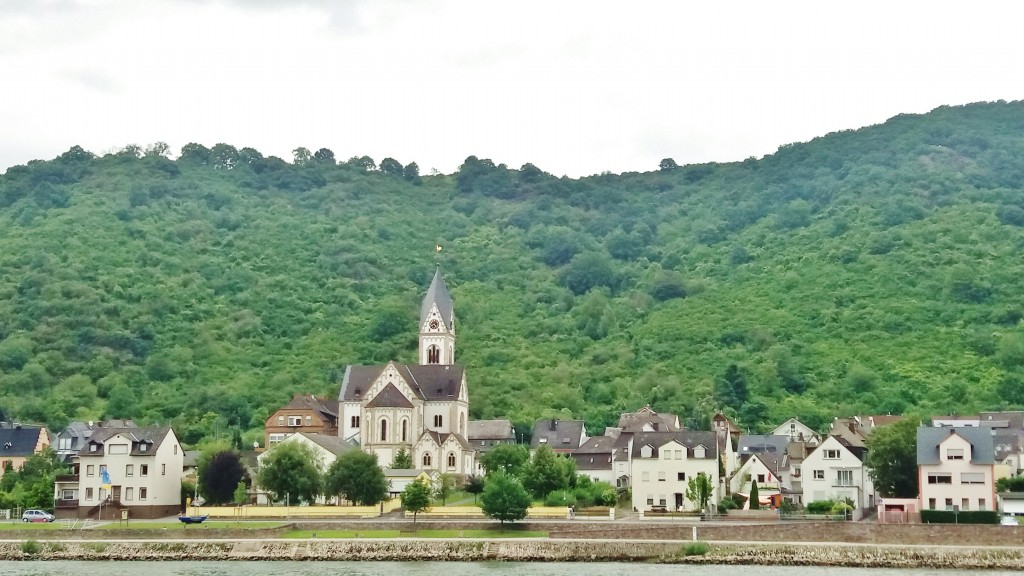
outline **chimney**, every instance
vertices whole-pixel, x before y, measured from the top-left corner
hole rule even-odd
[[[557,420],[552,419],[550,423],[550,430],[553,431],[557,430],[557,424],[558,424]]]

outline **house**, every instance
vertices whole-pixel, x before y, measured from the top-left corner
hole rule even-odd
[[[497,419],[493,420],[469,420],[468,435],[468,441],[477,453],[477,459],[495,446],[501,444],[514,444],[516,440],[516,433],[510,421],[506,419]]]
[[[114,419],[106,421],[94,422],[72,421],[56,437],[54,441],[57,457],[62,463],[71,464],[77,459],[78,454],[95,428],[116,428],[125,429],[138,427],[133,421],[124,419]]]
[[[793,442],[810,442],[817,443],[819,435],[809,427],[794,417],[787,420],[771,431],[772,435],[788,437]]]
[[[578,473],[587,476],[594,481],[606,482],[612,486],[616,486],[616,476],[614,468],[614,457],[621,452],[621,448],[616,446],[618,434],[593,437],[586,440],[582,445],[570,455],[575,460]]]
[[[537,419],[534,426],[530,448],[532,452],[543,446],[550,446],[556,453],[571,454],[588,440],[583,421],[577,420]]]
[[[167,427],[141,427],[107,428],[95,427],[73,461],[74,474],[57,477],[54,496],[58,515],[82,518],[120,518],[121,512],[127,512],[130,518],[158,518],[178,514],[181,509],[181,481],[184,453],[172,429]]]
[[[415,481],[421,482],[429,486],[434,486],[439,474],[437,470],[407,469],[395,469],[385,468],[383,470],[385,478],[389,485],[389,494],[391,498],[399,497],[408,485]]]
[[[661,414],[657,413],[648,405],[635,412],[620,414],[618,425],[619,429],[625,432],[673,431],[683,430],[678,416],[674,414]]]
[[[995,491],[994,464],[994,445],[991,430],[977,427],[961,427],[943,428],[922,426],[917,429],[917,455],[920,510],[955,510],[962,511],[995,510],[997,506]]]
[[[289,403],[278,409],[268,417],[265,423],[265,438],[264,447],[267,448],[281,441],[289,435],[299,432],[338,436],[339,432],[338,423],[338,401],[311,395],[295,394]]]
[[[716,505],[721,493],[719,489],[719,468],[716,432],[677,431],[672,432],[648,432],[636,433],[632,439],[631,457],[632,479],[632,504],[636,511],[667,510],[685,511],[694,509],[698,506],[686,497],[689,480],[702,473],[711,480],[712,492],[709,504]]]
[[[307,446],[314,453],[317,466],[321,473],[325,473],[341,453],[356,447],[337,436],[315,433],[299,432],[288,436],[265,451],[260,453],[256,458],[258,470],[262,466],[264,461],[271,456],[278,447],[292,443],[297,443]],[[269,495],[258,487],[254,486],[257,503],[261,505],[272,504]],[[257,474],[253,478],[258,478]]]
[[[345,369],[339,392],[340,437],[357,444],[370,453],[375,454],[382,465],[389,467],[398,451],[404,449],[412,455],[414,465],[424,470],[436,470],[461,476],[476,472],[475,451],[467,441],[469,400],[466,370],[455,362],[456,328],[453,301],[438,268],[421,304],[419,327],[419,364],[403,364],[392,361],[384,365],[350,365]]]
[[[26,425],[19,423],[0,422],[0,478],[2,478],[6,469],[19,470],[28,458],[37,453],[41,452],[50,445],[50,436],[45,427],[40,426]]]
[[[719,432],[735,436],[741,434],[742,430],[734,423],[722,413],[718,411],[712,418],[711,423],[712,431]]]
[[[867,450],[862,446],[852,446],[844,439],[838,436],[827,436],[803,461],[801,478],[802,500],[805,505],[811,502],[824,500],[851,501],[856,511],[875,507],[875,493],[873,483],[864,462]]]
[[[760,452],[751,455],[746,459],[733,476],[730,483],[730,488],[733,493],[749,495],[752,485],[756,480],[759,491],[759,499],[766,500],[777,494],[781,494],[785,497],[790,496],[789,492],[793,486],[788,482],[789,470],[789,462],[786,453],[774,453]]]

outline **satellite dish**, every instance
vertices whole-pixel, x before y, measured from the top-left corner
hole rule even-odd
[[[259,448],[259,443],[258,441],[254,441],[253,444],[253,448],[255,449]]]

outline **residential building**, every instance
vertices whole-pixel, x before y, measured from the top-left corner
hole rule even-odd
[[[816,432],[796,418],[795,417],[787,420],[774,429],[771,433],[772,435],[788,437],[792,442],[812,442],[817,443],[819,436]]]
[[[575,451],[588,440],[583,420],[538,419],[535,423],[533,430],[530,448],[531,452],[542,446],[550,446],[556,453],[569,454]]]
[[[839,436],[828,436],[803,460],[801,477],[802,499],[804,505],[814,501],[829,500],[850,500],[856,510],[862,510],[875,507],[875,496],[874,487],[864,462],[866,451],[862,446],[852,446]]]
[[[496,419],[494,420],[470,420],[468,428],[468,441],[477,453],[477,459],[495,446],[502,444],[516,444],[516,433],[510,421],[506,419]]]
[[[391,498],[398,498],[408,485],[415,481],[427,484],[429,486],[436,486],[436,482],[440,474],[437,470],[407,469],[394,469],[386,468],[383,470],[386,481],[389,483],[389,494]]]
[[[22,467],[27,459],[33,455],[42,451],[50,445],[50,436],[45,427],[41,426],[26,425],[19,423],[0,422],[0,478],[3,477],[5,469],[9,468],[16,471]]]
[[[325,473],[339,456],[346,451],[355,448],[353,444],[345,441],[338,436],[307,432],[300,432],[290,435],[261,453],[256,458],[258,470],[268,458],[270,458],[276,449],[281,446],[294,443],[303,445],[309,448],[315,456],[315,461],[321,473]],[[272,503],[272,497],[258,486],[254,485],[257,504],[263,505]],[[258,472],[254,479],[258,477]]]
[[[120,419],[113,419],[99,422],[88,422],[76,421],[69,423],[56,437],[54,441],[57,457],[62,463],[73,464],[77,459],[78,454],[92,433],[95,428],[116,428],[123,429],[136,428],[137,426],[132,420]]]
[[[672,414],[657,413],[648,405],[635,412],[620,414],[618,425],[619,429],[625,432],[675,431],[682,430],[678,415]]]
[[[382,465],[389,466],[399,450],[404,449],[412,455],[414,465],[425,470],[436,470],[461,476],[476,472],[475,451],[468,442],[469,395],[465,368],[455,363],[456,329],[453,302],[438,268],[421,304],[419,327],[419,365],[410,365],[393,362],[370,366],[350,365],[345,370],[339,393],[340,436],[375,454]]]
[[[667,510],[687,511],[696,509],[697,505],[686,497],[689,480],[702,473],[709,478],[713,491],[709,503],[716,506],[720,497],[719,467],[716,432],[676,431],[672,432],[648,432],[636,433],[632,439],[631,455],[632,481],[632,504],[636,511]]]
[[[940,428],[922,426],[917,429],[917,456],[920,506],[921,510],[956,510],[961,511],[996,510],[994,467],[994,445],[991,430],[985,428],[967,427]]]
[[[281,441],[289,435],[300,432],[339,436],[338,418],[338,401],[311,395],[295,394],[289,403],[278,409],[268,417],[265,423],[265,435],[264,448],[268,448]]]
[[[615,445],[619,434],[614,435],[604,435],[590,438],[581,446],[570,455],[576,462],[578,473],[587,476],[594,481],[604,482],[616,486],[616,477],[613,460],[622,450]],[[629,461],[625,457],[622,461]]]
[[[119,518],[125,510],[131,518],[157,518],[178,514],[181,509],[181,481],[184,453],[172,429],[165,427],[95,428],[73,461],[76,473],[57,478],[54,495],[58,515],[85,518]]]
[[[733,476],[730,485],[731,492],[749,495],[752,485],[756,480],[759,491],[759,498],[766,503],[769,498],[777,493],[788,497],[787,493],[792,487],[788,481],[789,471],[789,461],[785,453],[774,453],[760,452],[748,456]]]

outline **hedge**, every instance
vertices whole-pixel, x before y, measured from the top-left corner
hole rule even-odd
[[[964,524],[998,524],[1000,520],[998,512],[994,511],[965,511],[957,512],[941,510],[921,510],[921,519],[923,523],[944,523],[951,524],[955,523]]]

